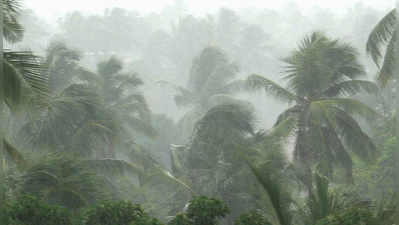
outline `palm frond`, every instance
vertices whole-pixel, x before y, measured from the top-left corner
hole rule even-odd
[[[336,128],[337,134],[341,137],[348,148],[357,155],[363,159],[371,161],[375,160],[376,149],[375,145],[369,136],[365,133],[362,130],[358,123],[349,115],[344,111],[336,107],[335,112],[335,116]]]
[[[294,117],[290,117],[285,120],[280,122],[277,126],[274,126],[270,134],[268,135],[275,137],[282,138],[286,138],[291,136],[294,132],[296,128],[297,119]]]
[[[212,127],[216,126],[222,128],[236,130],[242,132],[246,132],[252,134],[254,133],[254,124],[253,126],[254,119],[254,115],[252,109],[247,106],[249,105],[237,104],[225,104],[223,105],[219,105],[214,107],[209,110],[206,114],[197,124],[197,129],[201,129],[201,127]]]
[[[144,171],[143,170],[140,166],[134,164],[134,163],[123,160],[115,159],[93,159],[91,160],[84,160],[81,162],[83,167],[85,167],[93,169],[98,172],[109,175],[109,176],[122,175],[128,174],[143,175]]]
[[[238,93],[242,91],[246,91],[247,89],[247,84],[246,80],[234,80],[224,85],[221,89],[221,93],[229,94],[233,94]]]
[[[363,67],[357,59],[358,55],[357,50],[350,45],[344,42],[338,40],[330,39],[322,33],[315,32],[303,39],[303,44],[288,57],[284,61],[286,64],[284,73],[285,73],[284,79],[288,80],[288,87],[292,90],[294,90],[297,96],[310,97],[319,96],[323,90],[327,89],[332,83],[335,83],[345,77],[352,79],[365,74]]]
[[[27,169],[25,173],[20,177],[21,181],[21,193],[33,195],[41,198],[53,203],[75,209],[81,207],[91,204],[98,200],[103,200],[107,197],[103,189],[112,190],[110,185],[106,180],[92,172],[92,170],[84,166],[79,162],[74,159],[59,155],[49,155]]]
[[[17,42],[22,40],[24,31],[22,26],[18,21],[18,17],[20,13],[21,9],[21,6],[19,0],[2,0],[2,13],[3,21],[2,19],[3,38],[7,41],[13,43]]]
[[[6,90],[6,94],[9,95],[9,98],[13,98],[14,101],[18,98],[10,96],[21,96],[21,88],[26,85],[36,93],[43,97],[47,97],[49,92],[48,85],[48,78],[40,61],[38,57],[34,55],[30,52],[22,51],[18,52],[12,51],[3,51],[3,66],[5,77],[4,89]]]
[[[372,82],[363,80],[347,80],[334,85],[326,90],[324,91],[324,95],[331,97],[342,96],[349,96],[357,94],[361,91],[368,93],[374,94],[378,92],[378,88],[376,84]]]
[[[317,101],[313,101],[310,105],[318,105],[324,109],[326,109],[329,107],[337,107],[343,110],[347,113],[351,115],[357,115],[362,117],[368,120],[373,121],[379,116],[376,111],[359,101],[354,99],[344,98],[325,98],[327,99],[322,99]]]
[[[396,13],[396,9],[393,9],[385,16],[382,19],[374,28],[370,34],[366,45],[366,50],[368,54],[370,54],[375,64],[378,66],[380,65],[380,61],[383,56],[382,53],[383,52],[382,47],[387,44],[385,43],[391,42],[391,39],[395,31],[396,27],[397,17]]]
[[[149,121],[146,121],[140,118],[130,115],[125,115],[123,116],[125,123],[123,126],[125,126],[128,130],[130,129],[137,132],[145,135],[151,138],[155,138],[157,136],[157,132],[156,131],[153,127]],[[127,124],[128,126],[128,127],[126,126]]]
[[[27,168],[28,164],[21,153],[12,145],[5,139],[3,139],[3,141],[4,149],[8,156],[14,161],[17,166],[21,171]]]
[[[283,189],[278,178],[273,179],[269,171],[262,171],[258,169],[260,168],[255,167],[252,163],[248,162],[248,165],[250,169],[255,176],[259,183],[267,193],[269,198],[275,214],[279,225],[290,225],[290,221],[289,204],[284,203],[283,194]]]
[[[307,204],[309,209],[312,222],[315,223],[319,220],[328,216],[335,213],[344,208],[344,205],[338,195],[333,193],[329,192],[329,182],[328,178],[316,172],[314,178],[315,176],[316,191],[313,195],[309,197]]]
[[[390,80],[394,77],[395,71],[396,61],[396,57],[395,53],[397,38],[399,30],[395,30],[395,32],[392,37],[392,38],[387,47],[385,54],[383,63],[378,75],[378,81],[382,84],[383,88],[388,82]]]
[[[297,100],[297,96],[286,89],[280,86],[276,83],[270,80],[259,75],[253,74],[247,78],[247,87],[254,90],[264,89],[266,93],[271,95],[281,100],[285,101],[289,103],[293,102]]]
[[[352,168],[353,164],[352,159],[350,155],[347,151],[340,138],[336,131],[333,128],[333,126],[329,125],[329,127],[323,129],[323,134],[324,140],[326,143],[330,152],[330,160],[332,159],[337,162],[340,163],[345,170],[346,175],[345,173],[347,183],[349,184],[353,183],[352,172]]]

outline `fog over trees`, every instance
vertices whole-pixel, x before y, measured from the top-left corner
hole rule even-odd
[[[89,13],[83,10],[83,5],[69,5],[73,10],[54,16],[57,11],[41,14],[38,6],[31,8],[33,0],[2,0],[3,61],[0,85],[0,224],[11,225],[326,225],[398,225],[399,151],[397,110],[399,106],[397,80],[399,57],[398,41],[399,23],[396,5],[355,3],[345,9],[321,7],[303,8],[311,1],[293,1],[280,8],[257,6],[239,7],[231,0],[231,6],[219,7],[196,9],[192,0],[177,0],[161,9],[147,12],[131,7],[121,7],[120,3]],[[93,10],[100,6],[93,2]]]

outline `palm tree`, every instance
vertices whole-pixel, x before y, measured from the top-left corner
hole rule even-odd
[[[2,62],[3,69],[2,78],[3,80],[1,89],[4,95],[4,102],[10,107],[20,104],[22,93],[22,87],[28,88],[40,94],[44,94],[48,93],[47,82],[47,77],[44,72],[39,58],[28,51],[14,51],[6,49],[3,49],[3,57]],[[17,21],[20,10],[20,4],[18,0],[2,0],[3,30],[3,40],[6,43],[14,43],[22,40],[23,34],[23,28]]]
[[[42,102],[45,100],[48,93],[47,78],[46,73],[43,72],[43,68],[39,58],[28,51],[15,51],[3,48],[2,66],[0,76],[0,121],[2,121],[0,127],[0,157],[3,162],[3,150],[7,151],[9,156],[16,156],[15,148],[4,146],[3,143],[9,143],[6,139],[5,141],[4,124],[7,109],[4,105],[8,106],[8,110],[15,112],[22,103],[26,103],[26,99],[34,94]],[[14,43],[22,40],[23,36],[23,29],[18,20],[18,16],[20,12],[20,4],[19,0],[2,0],[2,9],[3,24],[2,28],[3,40],[3,44]]]
[[[284,126],[286,134],[295,134],[294,159],[302,164],[307,168],[306,184],[310,197],[312,192],[311,169],[315,162],[320,161],[324,162],[326,174],[331,174],[334,163],[340,163],[345,169],[348,182],[352,182],[352,160],[348,150],[365,159],[370,159],[374,152],[375,147],[372,141],[362,130],[357,122],[352,116],[356,115],[366,118],[374,118],[375,112],[359,101],[347,97],[362,91],[375,92],[377,88],[373,82],[356,79],[364,74],[363,67],[358,63],[356,50],[349,45],[336,40],[331,40],[321,33],[315,32],[303,40],[299,48],[283,61],[287,64],[284,79],[288,81],[286,88],[264,77],[257,75],[252,75],[247,78],[247,85],[252,89],[263,89],[268,93],[285,102],[295,104],[279,115],[275,127]]]
[[[210,109],[214,106],[225,103],[230,103],[236,101],[230,95],[236,91],[236,83],[231,81],[237,76],[238,69],[236,65],[230,62],[227,56],[219,49],[215,47],[205,47],[198,57],[193,60],[187,87],[175,86],[173,87],[179,92],[175,97],[175,101],[178,107],[190,108],[190,111],[186,113],[179,123],[182,131],[182,135],[187,138],[192,133],[194,124]]]
[[[389,80],[394,78],[395,67],[397,59],[396,58],[395,51],[398,33],[397,24],[397,13],[395,8],[387,14],[382,18],[369,35],[367,43],[366,48],[367,53],[371,56],[374,62],[379,68],[378,79],[385,86]]]
[[[199,194],[209,196],[216,196],[222,199],[232,207],[232,214],[226,218],[229,224],[232,224],[232,218],[237,215],[249,205],[254,205],[254,201],[258,201],[250,193],[256,191],[254,186],[248,189],[248,184],[255,184],[245,163],[242,159],[243,154],[247,154],[247,148],[250,144],[250,139],[254,134],[254,119],[253,108],[249,105],[243,104],[231,103],[218,105],[210,109],[195,125],[194,132],[189,142],[186,146],[173,146],[172,152],[172,170],[174,175],[179,179],[188,183]],[[176,205],[174,207],[178,208],[183,206],[189,196],[177,195],[175,201]]]

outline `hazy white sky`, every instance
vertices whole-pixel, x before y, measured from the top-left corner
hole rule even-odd
[[[284,7],[291,2],[295,2],[298,6],[304,10],[308,10],[314,7],[331,8],[340,11],[344,11],[359,2],[365,5],[380,9],[389,9],[393,8],[396,0],[184,0],[189,9],[189,13],[199,14],[216,9],[220,7],[227,7],[235,9],[240,8],[256,7],[257,8],[271,8],[276,9]],[[91,13],[102,12],[104,8],[117,7],[135,9],[143,13],[158,12],[166,6],[174,4],[175,0],[23,0],[25,7],[32,9],[42,16],[48,19],[61,16],[69,11],[78,10]]]

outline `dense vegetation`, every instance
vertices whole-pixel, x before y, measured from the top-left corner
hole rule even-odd
[[[244,23],[234,11],[223,9],[205,19],[179,14],[179,20],[169,28],[160,28],[163,23],[159,17],[142,17],[123,9],[107,10],[104,15],[88,16],[75,12],[60,19],[58,33],[50,40],[42,41],[46,28],[31,11],[22,10],[19,0],[2,0],[3,28],[3,52],[0,90],[0,224],[15,225],[269,225],[390,225],[399,223],[399,165],[397,78],[397,17],[395,9],[383,16],[375,12],[367,12],[377,16],[374,22],[360,20],[371,27],[353,31],[360,36],[350,41],[334,37],[327,32],[315,31],[305,34],[296,47],[288,52],[280,35],[287,31],[269,20],[269,33],[258,24]],[[282,109],[272,127],[267,127],[259,117],[274,121],[276,107]],[[275,72],[276,65],[280,67],[281,77],[265,74]],[[378,74],[374,82],[371,78],[374,70]],[[28,44],[34,51],[21,49]],[[159,99],[154,98],[160,91],[164,93]],[[366,63],[364,51],[371,57]],[[276,44],[276,40],[282,40],[280,49]],[[165,99],[172,96],[174,103]],[[46,48],[39,50],[44,41]]]

